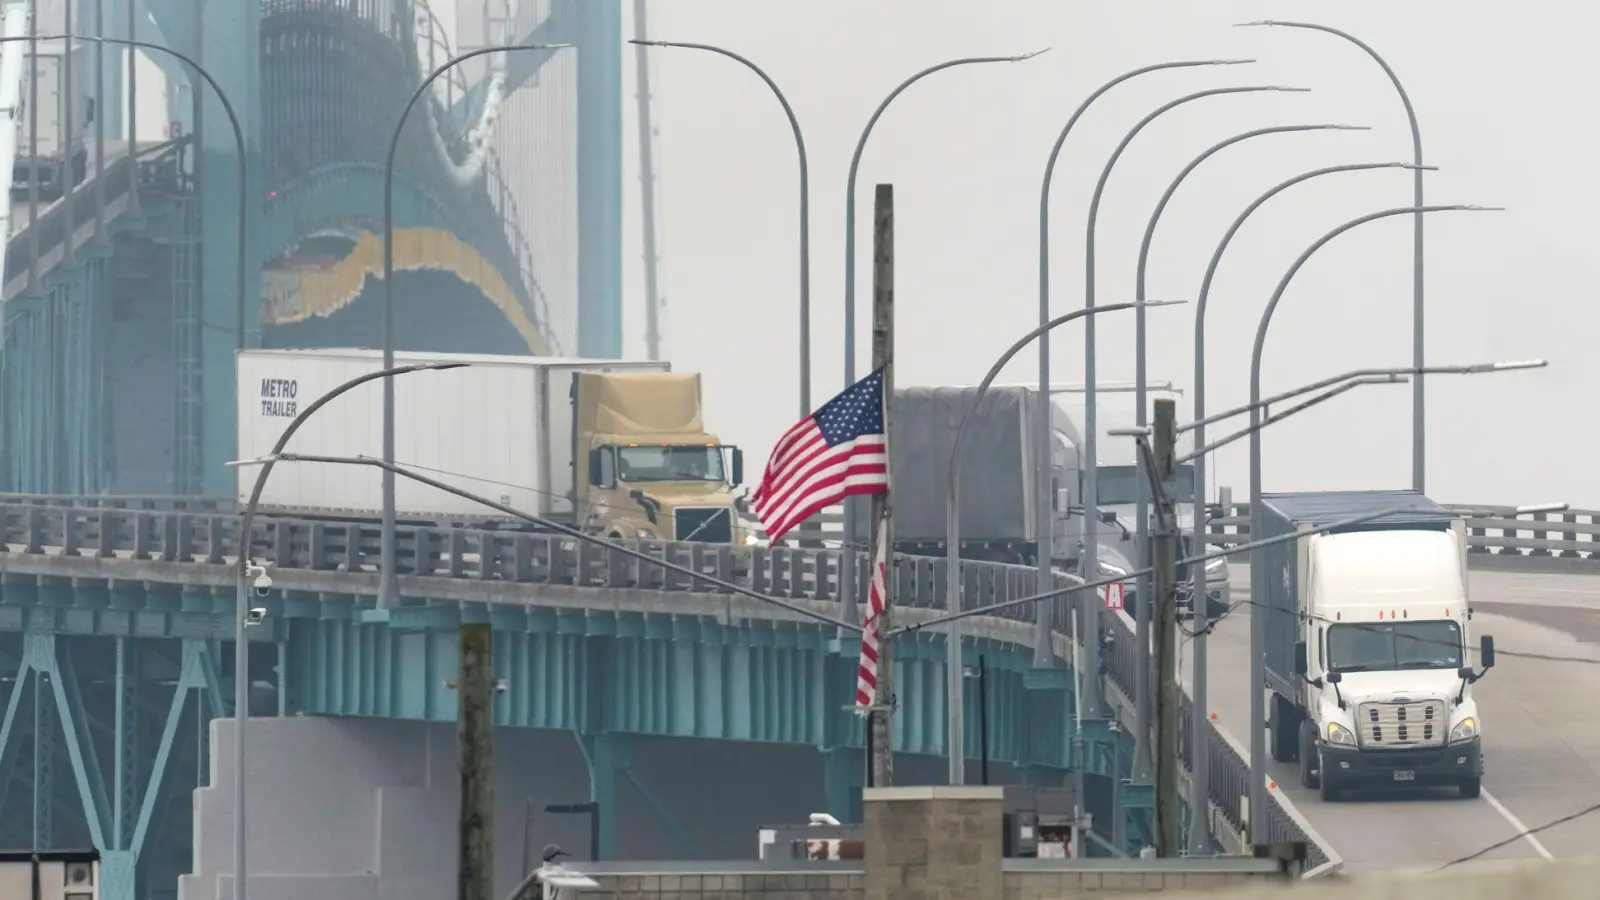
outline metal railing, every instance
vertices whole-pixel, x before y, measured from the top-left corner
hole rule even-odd
[[[1464,517],[1468,538],[1468,552],[1475,555],[1518,556],[1530,559],[1561,559],[1600,562],[1600,510],[1571,510],[1563,512],[1518,514],[1510,507],[1498,507],[1505,511],[1493,516],[1469,515]],[[1249,540],[1249,503],[1230,503],[1215,508],[1208,521],[1208,543],[1220,547],[1236,546]],[[1497,509],[1494,505],[1447,505],[1452,509],[1485,512]]]
[[[1208,762],[1208,796],[1230,828],[1237,832],[1244,832],[1251,773],[1246,748],[1239,746],[1219,729],[1214,721],[1209,721],[1202,743]],[[1107,677],[1128,698],[1134,697],[1138,665],[1136,637],[1126,618],[1111,610],[1103,610],[1101,614],[1102,630],[1111,637]],[[1254,843],[1300,842],[1307,846],[1306,870],[1314,870],[1329,862],[1329,849],[1307,832],[1274,793],[1269,799],[1265,836],[1252,836]],[[1180,756],[1184,769],[1192,774],[1195,745],[1191,716],[1192,704],[1188,692],[1181,693],[1178,713]]]
[[[222,564],[237,556],[239,520],[230,497],[0,495],[0,552],[88,556]],[[561,535],[418,526],[397,529],[400,574],[486,581],[717,593],[720,589],[597,545]],[[865,596],[869,565],[864,551],[839,545],[835,536],[833,546],[749,548],[667,542],[628,542],[627,547],[779,598],[838,601],[843,576],[855,578],[856,596]],[[266,516],[258,519],[250,539],[251,557],[276,568],[355,573],[376,571],[380,531],[377,521],[340,522]],[[1600,561],[1600,510],[1467,518],[1473,553]],[[1209,760],[1208,792],[1220,815],[1234,830],[1242,830],[1250,774],[1244,750],[1212,723],[1201,742]],[[1038,593],[1037,572],[1031,567],[968,561],[962,565],[961,607],[971,609]],[[945,559],[902,555],[895,560],[894,577],[896,605],[943,610],[948,571]],[[1115,686],[1131,696],[1136,679],[1135,635],[1122,615],[1103,610],[1103,629],[1111,637],[1106,674]],[[1306,843],[1310,870],[1328,864],[1329,852],[1273,794],[1264,840]],[[1239,544],[1248,538],[1247,508],[1229,503],[1211,522],[1211,543],[1222,547]],[[1184,695],[1180,742],[1185,768],[1190,766],[1196,748]],[[1033,622],[1037,603],[1001,612],[1009,620]],[[1067,600],[1057,600],[1055,622],[1069,622]],[[838,519],[821,516],[825,536],[832,525]],[[1063,574],[1056,587],[1077,581]]]

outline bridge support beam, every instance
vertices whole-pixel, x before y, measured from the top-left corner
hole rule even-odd
[[[622,231],[621,204],[622,174],[622,4],[596,3],[583,0],[558,0],[556,15],[561,17],[565,40],[576,45],[578,94],[577,137],[579,260],[579,355],[598,358],[619,358],[622,354],[622,307],[621,303]]]
[[[822,750],[824,766],[824,791],[826,812],[845,823],[862,823],[862,792],[865,764],[863,752],[860,748],[848,747],[830,747]]]
[[[102,855],[101,897],[105,900],[134,900],[141,853],[153,843],[146,838],[170,795],[171,765],[187,696],[207,687],[208,652],[204,640],[184,640],[181,670],[151,767],[141,785],[138,740],[140,668],[136,644],[130,638],[113,637],[114,725],[110,791],[81,694],[82,682],[76,670],[72,648],[83,648],[83,643],[68,644],[55,634],[27,633],[23,636],[23,653],[0,727],[0,776],[8,787],[21,727],[21,702],[25,694],[32,695],[32,836],[35,846],[49,848],[56,844],[54,764],[58,742],[66,752],[89,838]]]
[[[235,247],[233,239],[207,241],[200,262],[200,285],[197,322],[201,412],[196,430],[200,465],[197,482],[177,485],[209,494],[222,494],[231,489],[232,472],[222,465],[233,456],[235,438],[232,419],[236,400],[234,361],[237,325],[237,273],[242,266],[246,276],[244,322],[246,347],[259,343],[259,313],[261,254],[257,240],[247,247]],[[199,5],[198,45],[193,51],[226,93],[240,118],[246,142],[246,210],[253,234],[259,234],[262,160],[260,146],[260,4],[207,0]],[[239,167],[238,152],[222,106],[211,90],[197,90],[201,115],[195,129],[199,143],[200,225],[207,234],[232,234],[238,216]]]

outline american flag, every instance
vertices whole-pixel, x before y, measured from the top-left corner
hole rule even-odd
[[[880,368],[839,394],[786,432],[775,445],[759,487],[751,499],[771,542],[779,541],[787,532],[822,509],[838,503],[850,496],[881,493],[888,490],[887,450],[884,408],[884,370]]]
[[[876,697],[879,653],[879,622],[886,605],[888,543],[885,521],[879,521],[868,598],[868,610],[863,626],[861,653],[858,668],[858,682],[856,698],[857,712],[866,713],[874,703]]]

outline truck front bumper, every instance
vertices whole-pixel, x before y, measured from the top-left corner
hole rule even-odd
[[[1340,787],[1377,787],[1383,785],[1402,788],[1420,785],[1456,784],[1467,778],[1479,778],[1484,773],[1480,737],[1441,747],[1399,750],[1365,750],[1346,745],[1322,744],[1320,778]]]

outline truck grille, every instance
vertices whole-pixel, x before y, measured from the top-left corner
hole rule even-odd
[[[680,540],[690,540],[697,543],[731,544],[733,535],[731,516],[731,510],[725,507],[701,507],[697,508],[683,508],[675,511],[675,539]]]
[[[1402,747],[1433,746],[1443,744],[1446,738],[1446,720],[1444,704],[1436,700],[1416,702],[1366,702],[1359,705],[1356,718],[1358,736],[1362,745],[1369,747]]]

